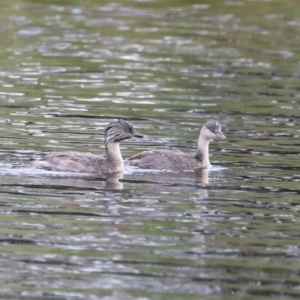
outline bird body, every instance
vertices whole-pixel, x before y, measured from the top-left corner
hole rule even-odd
[[[216,121],[212,120],[209,121],[201,128],[198,140],[197,149],[195,154],[187,154],[180,151],[164,150],[151,150],[142,152],[133,156],[129,158],[128,162],[131,166],[135,166],[144,169],[174,170],[181,170],[204,169],[211,167],[209,159],[209,145],[210,141],[218,137],[221,138],[225,138],[221,131],[221,125]]]
[[[201,167],[201,161],[193,155],[184,153],[180,151],[164,150],[148,150],[150,151],[145,151],[129,158],[129,165],[136,166],[143,169],[159,169],[172,170],[195,169]]]
[[[37,169],[42,169],[54,171],[88,173],[100,174],[103,173],[115,173],[122,172],[124,168],[124,164],[119,145],[120,141],[134,137],[143,137],[142,135],[135,131],[129,123],[123,120],[119,120],[111,123],[107,126],[105,133],[105,140],[106,156],[88,153],[84,153],[69,151],[71,152],[58,152],[49,154],[40,159],[41,160],[34,161],[32,166]]]

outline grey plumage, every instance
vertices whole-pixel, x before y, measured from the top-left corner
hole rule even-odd
[[[135,131],[133,127],[127,122],[123,120],[119,120],[115,122],[111,122],[106,128],[105,133],[105,138],[106,156],[96,155],[90,153],[70,152],[62,152],[52,153],[45,156],[38,161],[34,161],[32,165],[34,168],[54,171],[88,173],[94,173],[98,174],[103,173],[115,173],[123,171],[124,166],[122,157],[120,152],[119,145],[120,141],[134,137],[143,137],[142,135]]]
[[[112,141],[117,142],[128,139],[134,136],[137,137],[143,137],[143,136],[135,131],[132,125],[131,125],[127,122],[125,120],[119,119],[119,120],[115,122],[111,122],[106,128],[105,133],[105,145]]]
[[[209,156],[209,142],[215,138],[219,137],[221,138],[225,138],[221,131],[221,125],[217,121],[211,120],[206,123],[201,129],[198,140],[197,150],[195,154],[187,154],[180,151],[164,150],[155,150],[145,151],[133,156],[129,158],[128,162],[130,165],[145,169],[173,170],[188,170],[195,169],[206,168],[210,167]]]
[[[210,130],[212,132],[216,134],[217,133],[221,132],[221,126],[218,122],[214,120],[211,120],[207,122],[204,126]]]
[[[193,155],[184,153],[180,151],[164,150],[148,150],[150,151],[145,151],[133,156],[129,158],[129,163],[130,165],[138,167],[142,169],[148,169],[169,170],[181,170],[196,169],[201,167],[201,161]]]

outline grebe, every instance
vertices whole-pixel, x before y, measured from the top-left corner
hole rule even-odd
[[[145,151],[130,157],[128,161],[129,165],[138,167],[144,169],[174,170],[205,169],[211,167],[209,159],[209,145],[210,141],[216,138],[225,138],[221,130],[221,126],[218,122],[214,120],[210,120],[201,128],[198,140],[197,149],[195,154],[187,154],[180,151],[164,150],[155,150]]]
[[[32,166],[37,169],[42,169],[54,171],[70,172],[89,173],[103,174],[104,173],[115,173],[122,172],[124,168],[123,158],[120,151],[119,142],[134,137],[142,138],[143,136],[134,130],[134,128],[127,122],[123,120],[117,120],[119,121],[112,122],[106,127],[105,134],[105,140],[106,156],[96,155],[90,153],[70,152],[58,152],[49,154],[38,160],[33,162]]]

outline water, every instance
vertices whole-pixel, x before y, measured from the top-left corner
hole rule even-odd
[[[51,1],[13,1],[2,1],[0,13],[1,42],[0,53],[0,119],[1,125],[0,184],[0,297],[4,299],[125,299],[274,299],[298,299],[300,282],[299,269],[299,151],[299,29],[298,0],[240,1],[116,1]],[[106,125],[115,118],[126,118],[146,137],[141,140],[133,139],[120,144],[124,158],[144,150],[171,148],[193,153],[200,127],[209,119],[219,119],[227,139],[211,143],[211,161],[214,170],[193,172],[151,172],[127,167],[122,176],[111,177],[36,171],[29,169],[30,161],[48,152],[70,150],[97,153],[104,153],[103,134]]]

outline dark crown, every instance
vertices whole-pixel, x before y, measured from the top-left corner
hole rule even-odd
[[[106,127],[105,134],[105,144],[106,144],[111,141],[119,142],[123,140],[128,139],[134,136],[135,132],[133,127],[127,122],[124,120],[120,119],[117,121],[112,122]]]

